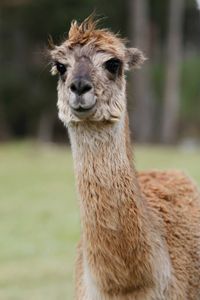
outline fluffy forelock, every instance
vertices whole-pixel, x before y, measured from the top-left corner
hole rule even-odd
[[[68,47],[72,48],[78,45],[87,45],[85,44],[91,45],[100,51],[106,51],[112,53],[118,57],[123,59],[126,47],[125,46],[125,40],[121,38],[116,34],[113,33],[107,29],[101,29],[97,28],[98,20],[94,20],[93,15],[85,19],[80,25],[76,20],[72,21],[70,29],[68,35],[68,39],[64,42]]]

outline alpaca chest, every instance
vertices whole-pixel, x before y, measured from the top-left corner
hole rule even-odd
[[[185,299],[180,297],[177,298],[177,294],[173,294],[172,296],[171,292],[167,289],[166,288],[164,293],[163,288],[162,286],[158,286],[153,288],[144,289],[142,288],[129,293],[117,295],[109,295],[101,291],[101,289],[99,288],[97,283],[95,283],[94,279],[93,279],[88,266],[87,263],[84,263],[83,276],[82,281],[83,293],[81,297],[76,300],[176,300]]]

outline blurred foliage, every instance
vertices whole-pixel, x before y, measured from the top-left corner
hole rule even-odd
[[[199,86],[200,70],[200,56],[198,57],[191,57],[193,58],[187,60],[183,63],[182,70],[182,115],[184,119],[188,118],[191,122],[192,121],[200,122],[200,90]]]
[[[194,56],[185,60],[182,64],[181,73],[181,104],[180,119],[183,124],[189,124],[197,128],[195,132],[197,135],[197,131],[200,125],[200,88],[199,84],[200,72],[200,56]],[[155,97],[156,104],[157,110],[161,110],[162,104],[162,93],[164,86],[165,72],[164,64],[153,64],[151,70],[153,80],[153,84],[155,92],[156,92]]]

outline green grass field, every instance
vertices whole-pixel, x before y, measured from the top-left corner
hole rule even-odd
[[[75,189],[72,159],[70,151],[67,147],[47,146],[40,146],[32,142],[19,142],[15,143],[5,144],[0,145],[0,300],[71,300],[73,288],[72,277],[76,243],[79,237],[79,224],[78,207],[75,195]],[[143,146],[135,148],[135,161],[138,169],[161,168],[176,168],[184,170],[200,183],[200,151],[188,153],[172,148],[167,148]]]

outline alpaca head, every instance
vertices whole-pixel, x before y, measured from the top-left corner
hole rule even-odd
[[[124,40],[105,29],[96,29],[96,23],[92,17],[88,17],[82,24],[78,25],[76,21],[72,22],[68,35],[68,39],[63,42],[60,46],[54,46],[51,51],[52,65],[52,74],[59,74],[58,85],[58,104],[59,116],[65,125],[74,122],[103,122],[101,121],[115,122],[119,120],[126,108],[125,83],[124,71],[134,67],[139,67],[144,60],[142,52],[135,48],[127,48]]]

